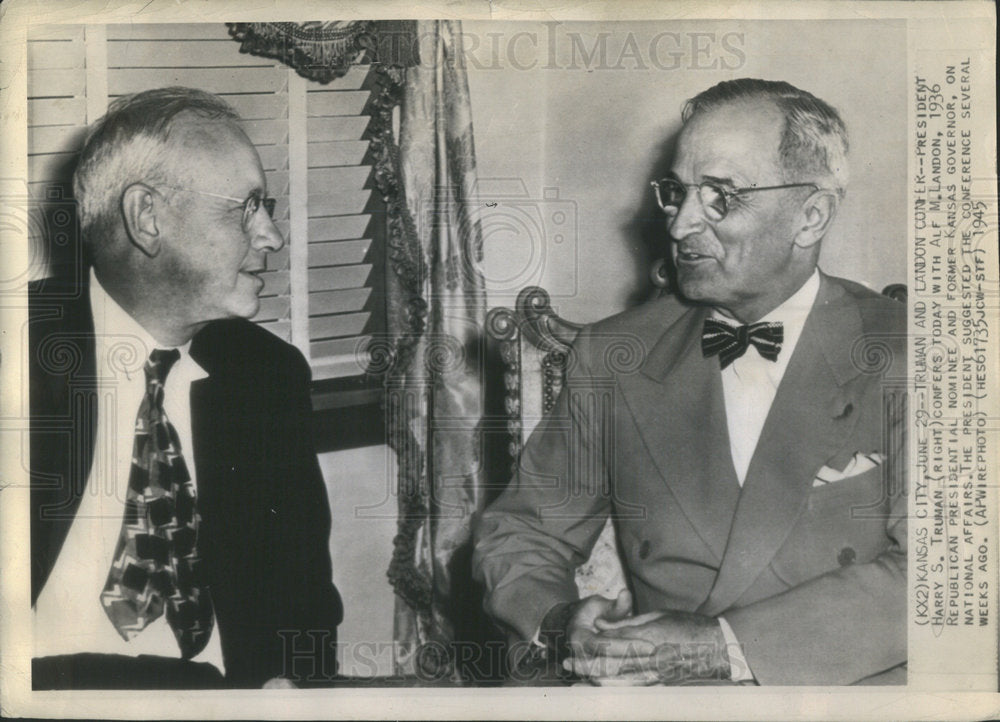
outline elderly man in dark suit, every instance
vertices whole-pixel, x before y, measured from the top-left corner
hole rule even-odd
[[[235,112],[218,97],[190,88],[165,88],[118,99],[91,131],[73,181],[88,264],[71,279],[50,278],[30,288],[31,464],[31,554],[35,643],[34,688],[276,686],[328,682],[336,673],[335,644],[342,603],[333,584],[328,542],[331,515],[310,432],[309,368],[299,351],[246,320],[257,312],[267,254],[283,247],[261,163]]]
[[[889,387],[905,378],[905,307],[855,283],[823,274],[817,267],[820,247],[847,186],[847,132],[837,112],[823,101],[786,83],[745,79],[724,82],[688,101],[670,175],[653,184],[670,231],[679,292],[585,328],[576,339],[561,399],[526,444],[516,478],[478,522],[474,568],[487,587],[486,608],[522,642],[520,664],[562,652],[564,667],[597,683],[632,684],[726,681],[767,684],[899,683],[906,677],[906,502],[903,404]],[[609,513],[614,522],[630,588],[613,600],[594,595],[579,601],[572,570],[586,559]],[[637,353],[635,367],[623,368],[614,349],[624,344]]]

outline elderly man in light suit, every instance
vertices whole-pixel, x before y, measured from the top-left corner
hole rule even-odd
[[[670,176],[653,183],[671,235],[680,296],[663,298],[584,328],[574,346],[564,390],[555,408],[529,439],[510,487],[478,519],[474,568],[487,587],[486,609],[518,639],[521,661],[559,655],[565,668],[597,683],[671,683],[707,680],[770,684],[900,683],[906,678],[906,495],[903,406],[889,390],[893,380],[905,378],[905,307],[855,283],[825,275],[816,267],[822,243],[846,188],[847,133],[838,112],[817,98],[784,82],[744,79],[721,83],[688,101]],[[597,595],[579,600],[572,570],[586,559],[609,513],[614,522],[630,588],[613,601]],[[641,353],[636,369],[616,363],[615,348],[625,343]]]

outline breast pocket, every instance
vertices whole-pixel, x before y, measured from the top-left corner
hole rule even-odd
[[[888,547],[890,541],[886,531],[887,518],[889,511],[888,496],[882,482],[883,475],[881,465],[859,475],[812,489],[804,509],[785,542],[771,562],[771,568],[780,579],[792,587],[836,569],[871,561]]]
[[[852,508],[861,507],[868,508],[887,502],[889,489],[883,482],[883,465],[878,465],[855,476],[813,487],[808,498],[807,506],[810,511],[824,508],[832,505],[841,506],[847,498]]]

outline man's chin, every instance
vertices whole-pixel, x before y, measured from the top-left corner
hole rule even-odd
[[[681,296],[690,301],[701,303],[713,303],[717,296],[712,286],[703,279],[697,278],[690,274],[683,275],[678,272],[678,286]]]
[[[251,298],[245,298],[239,299],[230,306],[228,317],[233,318],[241,318],[250,320],[258,314],[260,307],[260,299],[255,295]]]

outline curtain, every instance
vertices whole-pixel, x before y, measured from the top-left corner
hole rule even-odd
[[[283,22],[227,23],[228,31],[232,38],[240,43],[240,52],[277,59],[293,68],[302,77],[325,84],[346,74],[351,66],[357,64],[379,63],[385,66],[408,66],[419,62],[414,21],[314,21],[298,23]]]
[[[471,642],[481,652],[492,632],[481,610],[481,595],[471,579],[471,516],[484,505],[483,388],[485,294],[482,270],[482,238],[474,195],[476,175],[469,90],[461,57],[461,24],[456,21],[357,21],[343,22],[230,24],[230,32],[244,52],[279,58],[306,78],[325,83],[344,74],[351,64],[372,62],[376,81],[368,133],[374,166],[373,179],[385,202],[387,335],[369,344],[369,374],[384,374],[387,438],[398,460],[398,526],[387,574],[395,592],[394,634],[396,674],[445,682],[499,676],[498,660],[473,655],[474,669],[455,654]],[[392,118],[399,111],[398,140]]]
[[[438,679],[467,677],[455,660],[456,641],[467,640],[481,604],[470,579],[470,516],[482,508],[485,482],[482,446],[483,393],[482,376],[485,293],[482,271],[482,240],[474,196],[476,176],[470,101],[465,70],[456,60],[461,25],[455,21],[417,21],[421,64],[398,71],[400,112],[398,156],[389,139],[380,148],[393,161],[388,172],[379,175],[383,184],[397,183],[387,194],[389,225],[387,304],[392,365],[385,388],[390,441],[398,460],[399,522],[388,575],[397,593],[394,626],[396,673]],[[383,115],[382,130],[388,133],[391,120]]]

